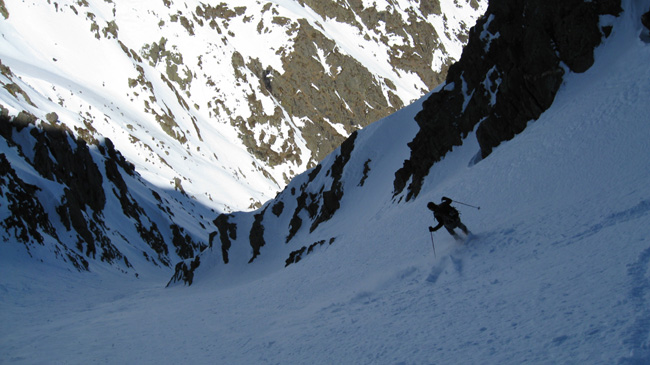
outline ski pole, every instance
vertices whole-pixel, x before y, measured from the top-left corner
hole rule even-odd
[[[433,233],[434,232],[430,231],[431,240],[434,254],[434,258],[436,257],[435,246],[433,238]],[[436,213],[432,212],[434,219],[435,221],[435,214]]]
[[[436,257],[435,246],[433,238],[433,232],[430,232],[431,238],[433,249],[434,254],[434,258]]]
[[[474,208],[478,210],[480,210],[480,206],[475,206],[471,205],[455,200],[452,201],[455,202],[455,203],[467,206]]]

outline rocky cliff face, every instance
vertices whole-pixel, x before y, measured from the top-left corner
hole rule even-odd
[[[481,150],[475,158],[475,163],[488,156],[494,147],[521,132],[529,121],[534,120],[551,105],[566,72],[584,72],[593,64],[593,50],[611,30],[607,25],[607,15],[619,15],[621,1],[533,1],[495,0],[490,3],[487,12],[470,32],[469,41],[460,61],[451,66],[445,83],[422,104],[422,109],[415,117],[419,130],[409,145],[409,156],[395,174],[393,197],[398,201],[413,199],[417,196],[430,167],[454,147],[462,144],[468,133],[476,128]],[[359,136],[353,134],[337,151],[312,170],[296,178],[287,189],[257,212],[219,215],[214,223],[220,228],[211,235],[215,242],[221,242],[221,262],[215,253],[205,252],[201,260],[180,262],[170,283],[183,282],[190,285],[200,265],[231,264],[227,255],[234,250],[237,237],[248,236],[250,240],[240,240],[239,245],[250,244],[249,263],[259,259],[261,246],[274,245],[274,256],[285,251],[284,265],[293,264],[326,243],[335,245],[336,237],[324,237],[325,232],[336,231],[336,227],[314,231],[333,218],[344,203],[364,204],[357,196],[365,196],[368,204],[382,197],[363,195],[364,183],[376,162],[364,157],[373,141],[371,137],[365,137],[362,146],[356,146]],[[342,175],[348,176],[343,185],[340,179]],[[351,190],[357,199],[349,196]],[[356,152],[360,148],[366,152]]]
[[[537,119],[551,104],[566,72],[585,72],[593,63],[593,50],[611,30],[600,18],[606,15],[617,15],[621,12],[620,1],[606,0],[585,2],[580,0],[564,1],[519,1],[492,0],[486,13],[471,31],[469,41],[460,60],[450,68],[445,87],[427,100],[422,111],[415,117],[421,130],[410,144],[411,156],[395,175],[394,187],[396,196],[407,188],[407,200],[417,196],[423,180],[433,163],[440,160],[454,146],[460,145],[464,137],[478,125],[476,132],[481,149],[479,158],[486,158],[494,147],[524,130],[529,121]]]
[[[358,160],[350,168],[349,163],[354,150],[357,132],[354,132],[339,148],[316,167],[292,180],[289,186],[272,201],[256,212],[241,212],[230,214],[221,214],[213,221],[217,229],[210,236],[209,246],[213,248],[202,255],[178,263],[175,268],[175,273],[168,284],[181,283],[191,285],[194,279],[195,271],[206,261],[209,266],[230,264],[239,265],[244,258],[249,265],[261,255],[261,249],[269,244],[284,251],[289,251],[283,259],[285,266],[298,262],[317,247],[327,243],[332,244],[337,240],[335,236],[317,240],[305,246],[305,239],[322,224],[330,220],[340,208],[340,204],[346,190],[350,188],[350,182],[344,183],[343,179],[344,171],[356,171],[360,168]],[[238,261],[231,264],[231,251],[237,251]],[[363,162],[365,178],[368,174],[370,160]],[[361,177],[357,186],[362,186],[365,179]],[[298,232],[302,233],[301,238],[295,238]]]
[[[450,64],[458,58],[470,27],[485,8],[486,0],[373,1],[372,5],[364,1],[265,1],[251,2],[225,1],[208,4],[193,0],[168,0],[157,2],[62,0],[36,3],[1,3],[3,19],[0,58],[6,70],[0,102],[14,116],[24,110],[43,120],[47,113],[56,112],[62,123],[80,137],[89,140],[108,136],[136,167],[166,181],[170,187],[181,185],[192,196],[223,211],[254,209],[273,196],[296,174],[314,166],[355,131],[403,107],[443,80]],[[28,26],[21,19],[28,19],[39,27]]]
[[[201,215],[210,213],[208,208],[197,206],[186,194],[158,189],[147,184],[116,149],[110,139],[95,140],[91,146],[83,140],[75,138],[74,134],[59,122],[55,115],[50,115],[51,122],[39,121],[33,116],[23,112],[13,119],[4,111],[0,116],[0,235],[4,245],[23,246],[31,257],[83,271],[93,270],[105,264],[123,272],[137,275],[149,266],[165,268],[182,259],[192,258],[208,246],[204,237],[210,223]]]

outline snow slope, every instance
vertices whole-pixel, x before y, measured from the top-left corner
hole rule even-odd
[[[1,3],[7,13],[0,23],[0,106],[13,116],[24,110],[43,120],[50,112],[77,134],[98,139],[109,138],[147,181],[162,189],[181,187],[198,201],[222,212],[251,210],[272,197],[286,185],[287,180],[316,163],[329,147],[328,138],[318,138],[312,130],[341,139],[368,122],[365,115],[385,114],[420,97],[432,82],[396,63],[402,58],[391,49],[399,48],[401,53],[423,49],[418,41],[438,42],[426,50],[436,54],[428,71],[442,72],[442,66],[459,57],[465,35],[485,8],[487,2],[442,0],[443,14],[422,14],[417,1],[402,1],[394,7],[391,1],[375,1],[365,7],[393,14],[404,23],[390,24],[403,32],[395,35],[391,29],[369,29],[322,16],[301,1],[223,1],[206,4],[196,0],[135,1],[71,0],[25,2],[10,0]],[[344,67],[343,79],[352,79],[360,85],[371,85],[378,98],[365,107],[368,90],[345,90],[335,80]],[[420,40],[401,29],[415,21],[434,24],[439,36],[424,31]],[[329,89],[340,86],[336,96],[320,96],[322,100],[300,99],[298,93],[311,95],[308,89]],[[309,46],[293,53],[304,27],[311,26]],[[295,74],[314,75],[307,85],[292,85]],[[349,4],[330,4],[332,11],[351,12]],[[355,104],[363,105],[348,113],[338,112]],[[317,63],[310,52],[318,51]]]
[[[650,1],[627,1],[611,35],[596,52],[596,64],[584,74],[569,74],[552,107],[513,140],[502,144],[485,160],[471,165],[478,148],[473,136],[433,167],[416,201],[398,204],[390,200],[393,174],[407,152],[403,142],[414,135],[416,106],[396,113],[360,133],[358,140],[396,140],[391,149],[362,144],[367,157],[376,152],[385,161],[366,183],[368,196],[358,195],[318,229],[337,238],[333,244],[317,247],[318,252],[287,268],[268,268],[261,259],[248,267],[249,277],[238,277],[236,272],[224,272],[186,287],[163,288],[167,278],[151,278],[125,284],[112,273],[95,272],[84,276],[29,262],[9,262],[0,266],[0,363],[368,363],[377,364],[537,363],[650,364],[650,125],[647,120],[650,113],[650,45],[641,39],[640,14],[650,9]],[[474,234],[462,244],[443,232],[434,233],[436,256],[426,227],[433,222],[425,204],[444,195],[481,207],[480,211],[460,206],[463,220]]]

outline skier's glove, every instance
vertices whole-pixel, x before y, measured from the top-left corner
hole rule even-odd
[[[434,232],[434,228],[431,226],[429,226],[429,230],[430,232]]]

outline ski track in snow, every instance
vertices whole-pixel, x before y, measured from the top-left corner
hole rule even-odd
[[[340,214],[314,232],[337,237],[335,244],[323,247],[297,264],[241,284],[217,286],[231,278],[204,278],[191,287],[162,288],[167,278],[130,281],[110,273],[77,274],[28,261],[0,264],[0,363],[254,363],[454,364],[463,363],[508,364],[530,363],[539,364],[650,364],[650,188],[648,106],[644,101],[650,99],[650,47],[638,39],[638,20],[633,27],[619,26],[596,54],[597,64],[583,75],[568,75],[554,105],[515,139],[501,145],[486,159],[469,167],[478,147],[473,136],[432,169],[417,200],[410,203],[360,202],[344,205]],[[444,195],[480,205],[481,211],[460,207],[463,220],[474,234],[461,244],[442,231],[434,233],[436,258],[426,228],[432,221],[425,204]],[[375,176],[369,177],[366,188],[389,196]],[[382,179],[392,179],[392,171],[386,166]],[[0,246],[0,256],[11,250]],[[633,2],[625,1],[628,10]]]

